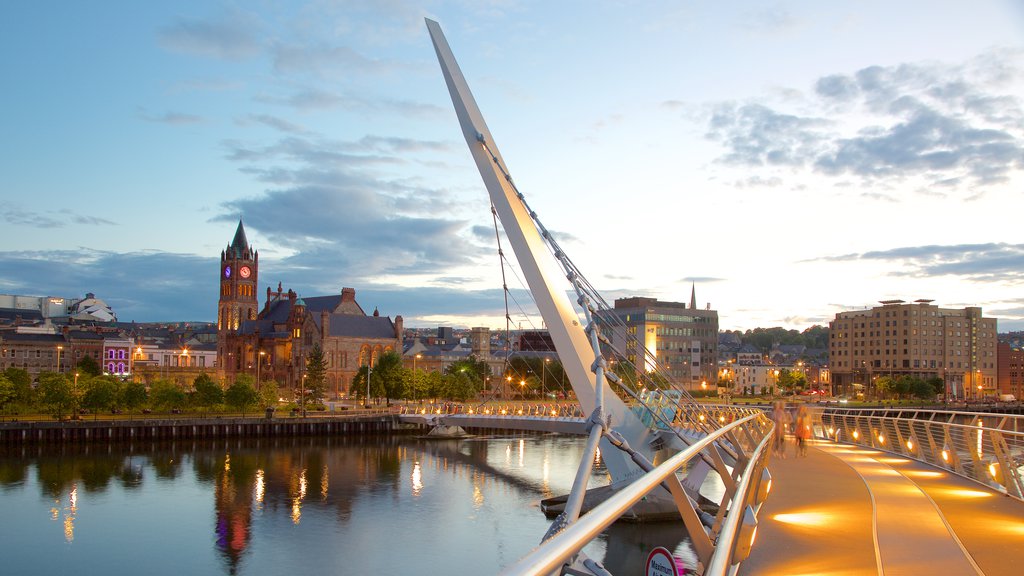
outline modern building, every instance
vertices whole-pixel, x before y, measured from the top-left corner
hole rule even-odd
[[[240,372],[252,375],[258,383],[272,380],[285,389],[299,389],[304,378],[307,354],[318,343],[326,361],[327,398],[338,398],[347,394],[352,380],[361,367],[375,364],[381,354],[391,351],[402,352],[403,321],[400,315],[393,321],[376,310],[368,316],[356,301],[354,288],[343,288],[340,294],[302,298],[290,288],[286,293],[279,282],[276,292],[267,286],[265,306],[260,310],[255,296],[258,276],[258,252],[248,244],[243,226],[240,221],[234,239],[222,253],[218,272],[220,280],[220,295],[218,303],[218,325],[217,364],[222,378],[230,384]]]
[[[717,380],[718,313],[708,306],[704,309],[697,309],[695,287],[691,292],[690,304],[662,301],[653,298],[635,297],[616,299],[610,312],[625,326],[625,331],[604,329],[615,350],[640,369],[651,371],[658,368],[669,377],[671,384],[693,391],[701,389],[704,382],[711,387]]]
[[[36,296],[0,294],[0,324],[3,324],[5,319],[9,319],[12,324],[19,323],[15,319],[35,320],[40,319],[72,319],[90,322],[116,322],[116,315],[108,304],[91,293],[87,293],[85,298],[70,298],[50,296]]]
[[[864,310],[841,312],[830,322],[829,343],[829,365],[836,393],[849,394],[872,387],[875,378],[909,376],[925,379],[936,377],[943,378],[949,398],[974,399],[995,394],[997,379],[997,319],[983,317],[980,306],[960,309],[941,308],[922,298],[911,303],[900,300],[881,301],[879,306]]]
[[[1006,342],[999,342],[997,349],[998,366],[997,373],[997,393],[1001,395],[1013,395],[1016,400],[1024,400],[1024,350],[1012,346]]]

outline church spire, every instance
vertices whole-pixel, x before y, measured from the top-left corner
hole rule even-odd
[[[245,233],[243,224],[240,218],[233,240],[229,246],[229,251],[236,257],[242,257],[249,247]]]
[[[689,306],[691,310],[696,310],[696,303],[695,288],[695,284],[696,283],[692,284],[691,293],[690,306]]]

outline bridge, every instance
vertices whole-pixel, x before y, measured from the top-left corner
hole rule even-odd
[[[447,430],[454,426],[579,431],[588,437],[570,494],[558,506],[558,514],[538,547],[503,572],[509,575],[609,575],[605,567],[582,552],[583,547],[619,518],[678,518],[685,529],[701,574],[916,574],[939,570],[944,574],[998,574],[1007,564],[994,559],[1000,554],[1023,556],[1020,529],[1024,443],[1019,419],[1008,415],[998,417],[921,411],[913,413],[822,411],[812,426],[816,444],[805,457],[772,459],[769,450],[777,425],[758,408],[700,405],[683,390],[663,389],[669,381],[655,352],[638,340],[567,255],[515,183],[438,23],[428,19],[426,23],[466,143],[489,195],[503,265],[499,220],[579,403],[579,414],[471,411],[467,406],[448,414],[405,414],[402,419],[428,419]],[[607,487],[588,490],[587,485],[598,452],[612,480]],[[668,550],[654,550],[663,560],[652,573],[674,575],[678,572]],[[722,490],[715,496],[703,492],[705,480],[716,476]],[[913,470],[913,462],[941,470]],[[1007,505],[985,506],[990,500],[1003,500]],[[613,361],[621,374],[609,369]]]
[[[754,575],[955,574],[993,576],[1019,574],[1024,555],[1024,500],[1021,495],[1024,466],[1024,417],[1006,414],[934,410],[832,409],[815,412],[814,436],[804,457],[798,456],[794,440],[788,439],[784,458],[773,456],[766,465],[772,479],[771,494],[759,508],[756,541],[744,563],[733,567],[733,573]],[[585,434],[586,418],[567,405],[509,405],[484,408],[470,405],[433,406],[406,411],[399,417],[408,422],[442,422],[471,430],[480,428]],[[728,420],[751,412],[736,406],[706,405],[708,418]],[[529,560],[505,571],[510,574],[544,574]]]

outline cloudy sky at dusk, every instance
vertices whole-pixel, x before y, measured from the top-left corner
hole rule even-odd
[[[422,18],[439,20],[516,182],[548,228],[607,300],[636,294],[686,302],[695,283],[699,303],[719,310],[723,330],[779,325],[801,329],[880,300],[925,298],[947,307],[979,306],[1000,320],[1000,330],[1024,329],[1024,9],[1019,1],[653,2],[381,1],[9,2],[0,16],[0,115],[0,293],[76,297],[92,291],[112,305],[122,321],[215,320],[219,256],[241,219],[260,256],[260,293],[279,282],[307,297],[354,287],[362,307],[404,317],[408,326],[505,326],[501,276],[487,196],[461,133]],[[515,269],[508,284],[524,300]],[[512,307],[513,321],[537,324]]]

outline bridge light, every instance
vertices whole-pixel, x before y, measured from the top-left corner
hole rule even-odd
[[[1000,484],[1005,484],[1002,471],[999,462],[994,459],[988,464],[988,471],[990,475],[994,481]]]
[[[767,468],[763,468],[758,485],[756,496],[756,502],[759,504],[763,503],[769,495],[772,485],[772,476]]]
[[[914,443],[912,439],[908,439],[906,443],[906,444],[908,451],[909,451],[913,452],[914,448]]]
[[[704,414],[700,414],[699,416],[699,420],[700,422],[704,422],[705,421],[705,417]]]
[[[879,433],[877,437],[880,444],[885,444],[885,437],[883,433]]]
[[[474,411],[471,407],[468,411],[469,414],[474,414]]]
[[[941,456],[943,460],[945,463],[949,463],[950,457],[949,448],[947,444],[946,446],[944,446],[941,452]]]
[[[731,561],[731,564],[735,565],[745,560],[749,555],[756,538],[757,528],[757,520],[752,507],[748,505],[744,507],[741,521]]]
[[[860,435],[858,430],[855,429],[852,433],[852,436],[855,441],[858,440]]]
[[[557,410],[553,410],[555,409],[551,410],[551,416],[557,416]]]
[[[833,427],[829,427],[827,430],[827,434],[831,437],[833,434],[834,436],[835,431]]]

